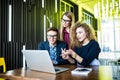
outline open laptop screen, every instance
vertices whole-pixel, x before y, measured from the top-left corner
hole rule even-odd
[[[25,59],[27,63],[27,67],[29,67],[29,69],[39,71],[51,73],[55,73],[56,75],[56,72],[50,57],[48,51],[46,50],[22,50],[22,52],[25,57]],[[68,68],[62,68],[64,69],[60,68],[57,70],[59,72],[68,70]]]

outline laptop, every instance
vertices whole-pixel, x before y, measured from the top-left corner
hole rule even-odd
[[[23,56],[25,56],[26,64],[27,62],[27,67],[31,70],[40,71],[50,73],[56,74],[64,71],[67,71],[69,68],[58,67],[53,65],[52,61],[47,50],[22,50]]]

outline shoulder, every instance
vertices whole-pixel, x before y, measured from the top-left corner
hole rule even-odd
[[[48,43],[48,41],[42,41],[44,42],[40,42],[39,45],[47,45]]]
[[[100,49],[99,43],[95,40],[91,40],[89,46],[90,47],[91,46],[93,48],[99,48]]]
[[[90,40],[90,44],[97,44],[99,43],[95,40]]]

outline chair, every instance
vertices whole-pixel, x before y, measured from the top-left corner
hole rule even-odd
[[[3,57],[0,57],[0,66],[3,66],[3,72],[6,72],[6,68],[5,61]]]

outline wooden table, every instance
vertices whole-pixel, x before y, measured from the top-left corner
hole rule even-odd
[[[61,65],[59,66],[70,68],[69,70],[58,74],[53,74],[45,73],[37,71],[27,70],[24,68],[12,70],[5,72],[7,73],[0,74],[0,77],[7,79],[14,80],[112,80],[112,70],[111,66],[89,66],[93,69],[92,70],[88,75],[75,75],[71,74],[71,70],[75,69],[77,66],[73,65]]]

